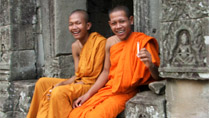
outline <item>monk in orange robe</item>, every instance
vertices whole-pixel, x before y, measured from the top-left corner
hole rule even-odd
[[[74,107],[77,107],[70,113],[69,118],[116,118],[119,113],[123,111],[125,107],[125,103],[131,98],[138,92],[137,88],[141,85],[146,85],[156,79],[160,79],[158,71],[158,67],[160,63],[160,60],[158,54],[158,44],[156,39],[139,32],[131,32],[131,25],[133,22],[133,17],[129,16],[129,12],[127,7],[122,6],[118,6],[110,11],[109,14],[110,19],[109,24],[111,28],[115,35],[107,39],[106,48],[105,64],[103,70],[98,79],[96,83],[89,89],[87,93],[77,99],[74,103]],[[101,88],[104,84],[106,87]]]
[[[69,30],[72,34],[76,40],[72,45],[72,54],[74,59],[75,69],[75,75],[69,79],[56,78],[52,78],[44,77],[39,79],[36,84],[34,93],[29,112],[28,113],[27,118],[67,118],[72,109],[73,101],[82,95],[89,90],[89,89],[95,82],[102,70],[104,61],[105,51],[106,39],[102,36],[96,32],[89,34],[88,31],[92,25],[88,20],[88,15],[86,11],[82,10],[76,10],[71,13],[69,20]]]

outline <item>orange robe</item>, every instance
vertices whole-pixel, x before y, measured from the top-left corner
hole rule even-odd
[[[110,59],[111,65],[109,73],[108,81],[104,88],[100,89],[97,93],[82,105],[82,106],[75,109],[70,113],[69,118],[115,118],[120,112],[124,110],[125,106],[125,103],[137,93],[137,87],[141,85],[145,85],[152,81],[151,75],[149,69],[145,65],[136,55],[137,53],[137,42],[141,43],[140,44],[140,48],[145,48],[151,53],[152,57],[152,61],[155,65],[159,66],[160,60],[158,54],[158,45],[156,39],[155,39],[144,34],[143,33],[133,32],[127,40],[118,43],[114,45],[110,48]]]
[[[28,113],[27,118],[67,118],[69,114],[72,109],[72,105],[73,101],[88,91],[88,90],[93,84],[94,83],[101,72],[103,65],[104,60],[105,50],[106,39],[102,36],[99,34],[95,32],[96,33],[91,33],[80,54],[80,58],[78,66],[78,68],[75,74],[76,76],[76,82],[82,81],[85,84],[78,84],[74,83],[67,85],[59,86],[55,88],[50,93],[49,91],[54,85],[62,81],[64,81],[67,79],[56,78],[52,78],[44,77],[39,79],[36,84],[34,93],[29,112]],[[50,94],[50,100],[47,94]]]

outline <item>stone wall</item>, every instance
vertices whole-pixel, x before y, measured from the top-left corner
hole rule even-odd
[[[13,82],[20,80],[36,79],[36,65],[35,67],[36,61],[35,47],[36,33],[36,26],[35,22],[36,16],[36,0],[25,2],[18,0],[15,1],[11,0],[2,0],[0,3],[1,8],[0,9],[0,66],[0,84],[1,82],[0,91],[0,103],[1,101],[0,110],[0,117],[4,118],[5,117],[13,117],[14,113],[15,103],[14,99],[17,99],[14,96]]]
[[[25,117],[29,107],[35,82],[38,78],[42,76],[67,78],[71,77],[74,73],[74,68],[71,47],[72,42],[75,40],[69,32],[68,29],[68,17],[71,11],[78,8],[77,5],[81,9],[86,9],[86,0],[43,0],[29,0],[31,1],[23,0],[1,0],[0,3],[0,72],[0,118],[21,118]]]
[[[165,78],[167,78],[166,91],[166,97],[167,103],[166,107],[167,117],[170,118],[208,118],[209,116],[208,112],[209,108],[208,102],[209,98],[208,94],[209,78],[209,41],[209,2],[208,0],[184,0],[180,1],[166,0],[161,1],[162,10],[161,15],[161,38],[160,42],[161,48],[160,50],[161,56],[160,75]]]

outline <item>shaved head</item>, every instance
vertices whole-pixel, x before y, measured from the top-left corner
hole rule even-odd
[[[131,15],[129,10],[128,7],[124,6],[117,6],[109,10],[109,15],[114,12],[119,11],[124,11],[127,17],[129,18]]]
[[[74,10],[72,13],[71,11],[70,17],[72,14],[79,13],[83,14],[84,20],[87,22],[85,23],[89,22],[89,16],[87,12],[88,11],[86,11],[82,9],[78,9]]]

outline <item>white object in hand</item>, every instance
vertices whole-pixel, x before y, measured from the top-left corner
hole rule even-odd
[[[139,53],[139,42],[137,42],[137,57]]]

